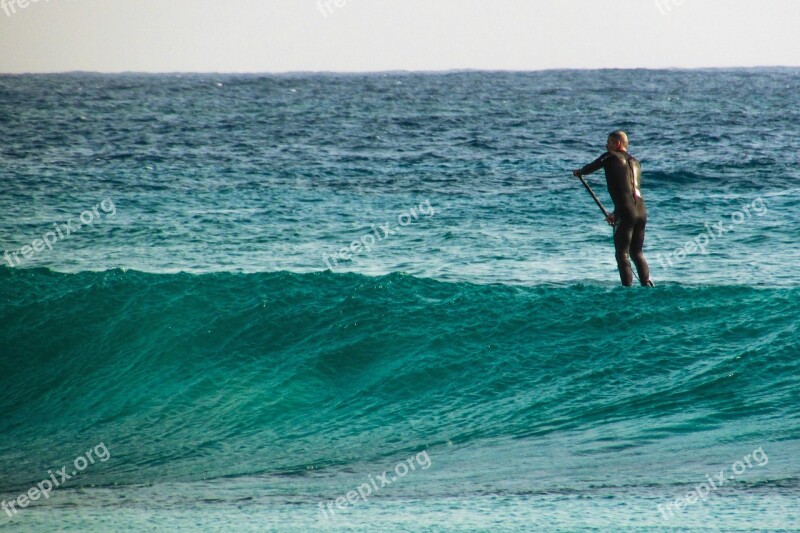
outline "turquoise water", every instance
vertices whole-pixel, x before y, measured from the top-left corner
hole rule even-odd
[[[9,503],[64,469],[71,479],[24,507],[0,514],[1,531],[295,531],[377,529],[397,531],[662,530],[795,530],[800,528],[800,458],[798,290],[798,72],[768,71],[491,73],[349,76],[0,76],[0,124],[13,134],[0,147],[2,265],[0,275],[0,503]],[[644,190],[650,213],[646,251],[658,286],[654,290],[619,288],[608,226],[569,171],[597,157],[607,130],[626,127],[644,167]],[[668,506],[705,482],[709,495],[680,509]],[[608,204],[600,175],[591,181]],[[709,486],[721,470],[725,484]],[[612,98],[611,88],[633,86]],[[356,240],[358,252],[340,252]]]

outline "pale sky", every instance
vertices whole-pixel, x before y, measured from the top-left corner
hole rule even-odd
[[[559,68],[626,68],[772,66],[800,66],[800,0],[789,0],[445,0],[37,0],[0,0],[0,73],[81,71],[208,72],[366,71],[479,69],[532,70]]]

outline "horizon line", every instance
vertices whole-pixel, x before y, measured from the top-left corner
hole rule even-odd
[[[703,71],[760,70],[776,70],[800,68],[800,65],[758,65],[750,66],[656,67],[575,67],[531,69],[493,69],[471,68],[437,69],[424,69],[350,70],[321,70],[257,71],[224,71],[210,70],[206,71],[176,70],[172,71],[122,70],[97,71],[93,70],[33,71],[7,72],[0,72],[0,76],[53,75],[85,74],[104,75],[257,75],[358,75],[391,74],[447,74],[470,73],[521,73],[613,71]]]

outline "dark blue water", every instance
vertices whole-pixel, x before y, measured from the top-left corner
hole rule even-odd
[[[667,529],[790,530],[799,528],[800,437],[798,343],[800,73],[794,70],[740,70],[249,76],[58,75],[0,77],[0,217],[0,390],[0,505],[1,531],[217,530],[294,531],[383,528],[397,531],[652,530]],[[620,289],[609,227],[571,172],[601,154],[608,131],[624,128],[641,163],[649,216],[646,249],[657,289]],[[71,477],[45,497],[28,492],[64,468]],[[673,503],[705,482],[710,494],[679,509]],[[611,207],[601,174],[589,178],[602,200]],[[722,470],[726,482],[717,488],[707,481]],[[366,483],[371,495],[352,498]]]

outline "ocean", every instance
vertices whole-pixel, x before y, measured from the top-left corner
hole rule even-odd
[[[800,71],[796,69],[250,75],[69,74],[0,76],[0,391],[0,531],[687,531],[800,531],[800,265]],[[620,287],[610,228],[573,172],[602,154],[608,132],[624,129],[642,166],[649,221],[645,249],[656,288]],[[587,178],[606,206],[611,207],[602,172]]]

